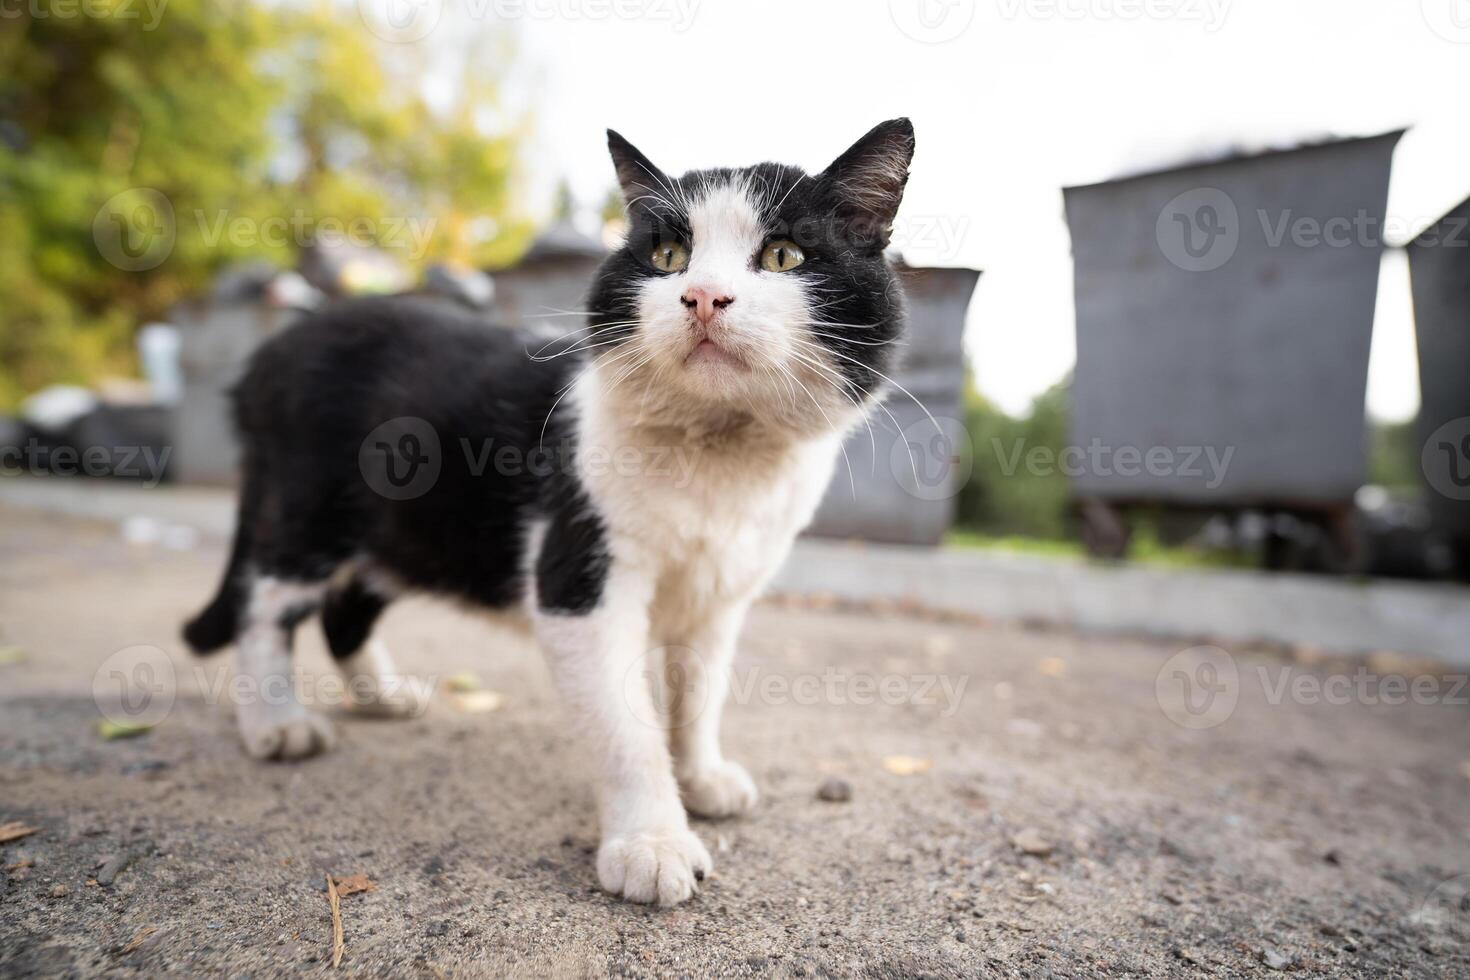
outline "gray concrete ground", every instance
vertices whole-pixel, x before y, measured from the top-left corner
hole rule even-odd
[[[765,795],[751,818],[699,825],[718,866],[693,903],[668,911],[629,906],[599,894],[590,861],[596,835],[586,769],[535,653],[517,634],[445,607],[413,600],[391,610],[383,631],[405,665],[427,677],[473,671],[505,700],[499,710],[467,713],[441,692],[424,718],[398,723],[339,718],[337,752],[291,766],[254,764],[237,748],[228,709],[209,694],[227,660],[191,661],[176,639],[178,625],[213,589],[224,545],[211,535],[189,548],[125,542],[117,526],[0,507],[0,818],[40,829],[0,848],[0,976],[266,976],[328,973],[332,934],[322,875],[368,874],[377,888],[342,899],[346,974],[442,977],[517,975],[1044,976],[1245,976],[1280,970],[1298,976],[1463,976],[1470,972],[1470,697],[1453,676],[1432,678],[1401,704],[1386,680],[1421,668],[1380,658],[1366,667],[1321,651],[1232,650],[1225,680],[1163,643],[780,602],[762,605],[747,629],[726,728],[729,753],[749,765]],[[97,736],[93,676],[115,650],[157,645],[179,681],[177,702],[150,734],[111,742]],[[330,671],[313,625],[299,644],[308,676]],[[851,800],[826,803],[815,792],[829,776],[850,784]],[[1202,683],[1225,700],[1183,703],[1185,680]]]

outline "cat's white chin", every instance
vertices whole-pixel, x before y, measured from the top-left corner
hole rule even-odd
[[[735,354],[708,338],[699,341],[685,358],[685,365],[696,369],[745,372],[749,370],[749,365]]]

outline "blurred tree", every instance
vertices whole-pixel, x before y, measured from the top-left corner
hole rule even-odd
[[[248,256],[293,263],[295,249],[313,236],[348,235],[393,251],[411,266],[439,259],[473,265],[506,263],[530,241],[530,223],[518,212],[516,154],[525,125],[494,118],[498,78],[488,66],[505,65],[510,55],[506,40],[482,30],[453,32],[437,49],[376,43],[348,5],[250,3],[243,0],[172,0],[162,7],[98,0],[88,5],[38,0],[16,6],[0,32],[0,269],[0,407],[51,381],[81,381],[132,368],[132,330],[204,287],[220,265]],[[421,79],[429,59],[442,77],[447,62],[454,72],[440,88],[454,95],[430,102]]]
[[[1417,419],[1401,422],[1386,422],[1368,418],[1369,452],[1367,482],[1391,489],[1416,491],[1422,488],[1424,480],[1421,459],[1422,446],[1417,435]]]
[[[1035,398],[1027,417],[1010,417],[968,385],[966,424],[974,449],[972,476],[959,493],[956,524],[962,529],[993,535],[1018,535],[1054,539],[1065,537],[1069,478],[1057,466],[1059,455],[1067,444],[1068,380],[1062,381]]]

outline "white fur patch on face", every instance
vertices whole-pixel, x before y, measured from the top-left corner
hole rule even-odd
[[[733,402],[747,409],[754,405],[804,427],[832,428],[850,424],[846,414],[852,403],[840,392],[840,374],[824,351],[810,340],[813,300],[797,275],[761,270],[758,259],[767,235],[750,181],[738,179],[709,185],[690,195],[689,224],[693,239],[687,269],[642,283],[638,298],[640,350],[626,358],[630,387],[636,391],[648,381],[702,401]],[[702,324],[684,301],[700,290],[729,302],[706,324]],[[705,340],[717,347],[719,356],[693,356]]]

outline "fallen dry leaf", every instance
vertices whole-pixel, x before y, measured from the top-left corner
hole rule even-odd
[[[364,872],[348,876],[333,878],[337,892],[340,897],[346,897],[357,893],[375,890],[376,885]]]
[[[125,955],[138,949],[146,939],[157,931],[156,927],[152,926],[146,926],[137,932],[133,938],[121,949],[120,954]]]
[[[1041,660],[1038,665],[1038,668],[1043,675],[1048,677],[1057,678],[1064,676],[1066,672],[1066,664],[1061,658],[1053,657],[1048,657]]]
[[[13,821],[0,825],[0,844],[6,843],[17,840],[38,832],[39,828],[28,826],[19,821]]]
[[[883,768],[894,775],[907,776],[925,772],[932,768],[933,760],[902,755],[885,756],[882,762]]]
[[[453,702],[458,710],[465,713],[485,713],[492,712],[500,708],[504,702],[504,697],[498,692],[487,690],[477,690],[457,694],[453,696]]]

